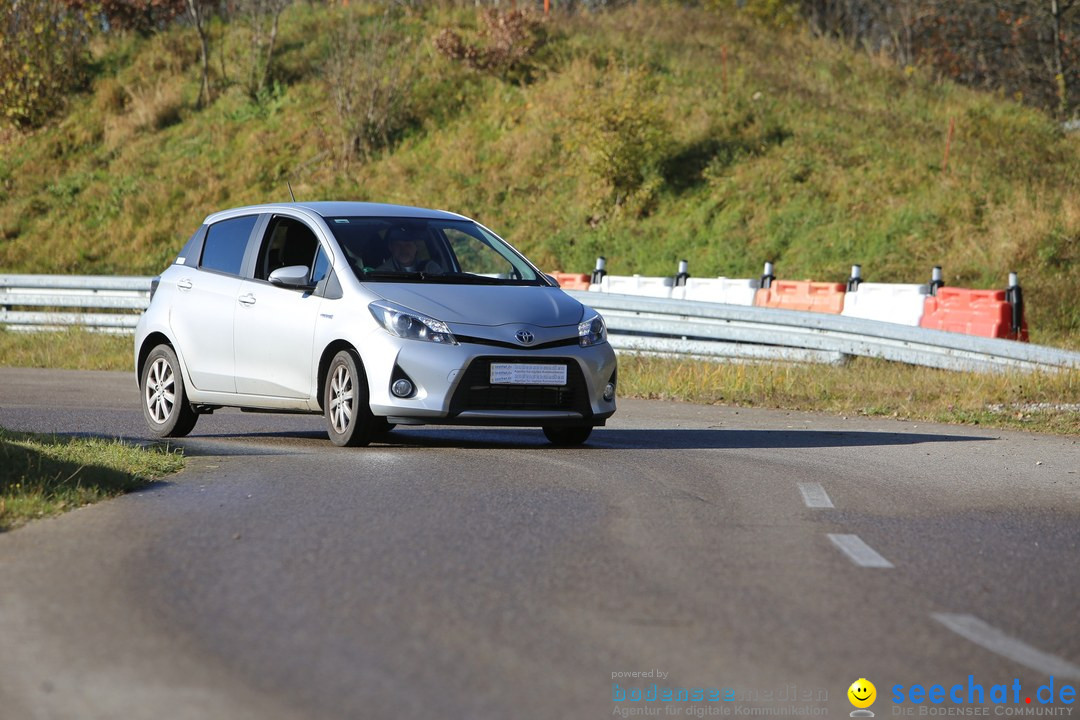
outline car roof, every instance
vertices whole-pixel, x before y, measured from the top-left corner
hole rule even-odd
[[[316,202],[301,202],[254,205],[229,209],[211,214],[205,220],[206,225],[230,217],[253,213],[270,213],[285,209],[304,210],[322,217],[380,217],[442,219],[468,219],[461,215],[445,211],[409,206],[381,203],[346,201],[318,201]]]

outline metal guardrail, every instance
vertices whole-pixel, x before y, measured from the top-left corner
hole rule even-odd
[[[667,354],[680,348],[682,354],[749,359],[771,358],[781,360],[839,362],[846,356],[865,356],[946,369],[979,371],[1080,369],[1080,353],[1008,340],[994,339],[829,314],[575,291],[571,295],[604,314],[612,344],[620,349]]]
[[[16,275],[0,275],[0,324],[16,330],[54,330],[72,326],[82,326],[95,331],[132,333],[140,315],[149,303],[151,278],[135,276]],[[71,309],[90,310],[94,312],[71,312]]]
[[[850,356],[865,356],[946,369],[983,371],[1080,369],[1080,353],[1020,342],[986,338],[837,315],[569,290],[570,295],[601,312],[608,324],[610,343],[619,351],[723,359],[840,363]],[[78,324],[97,331],[131,333],[149,302],[151,277],[35,275],[0,275],[0,325],[23,330],[57,329]]]

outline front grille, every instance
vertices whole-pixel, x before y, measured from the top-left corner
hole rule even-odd
[[[514,350],[525,351],[545,350],[558,347],[578,346],[580,341],[577,336],[572,337],[529,346],[511,342],[469,336],[465,336],[455,333],[455,338],[462,344],[475,344],[506,348]]]
[[[587,417],[591,411],[585,379],[577,362],[569,358],[547,358],[540,360],[498,357],[480,357],[473,360],[467,369],[451,400],[450,415],[454,416],[465,411],[504,410],[557,410],[576,411]],[[567,384],[563,386],[517,385],[490,384],[490,367],[493,362],[499,363],[562,364],[567,365]]]

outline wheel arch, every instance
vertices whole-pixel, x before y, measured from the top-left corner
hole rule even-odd
[[[327,373],[334,357],[342,350],[353,350],[357,355],[358,368],[363,374],[363,379],[366,385],[367,381],[366,369],[359,352],[353,344],[345,340],[339,339],[328,344],[323,350],[318,363],[316,401],[320,410],[326,410],[323,406]]]
[[[148,334],[140,346],[136,366],[136,371],[137,381],[141,383],[141,379],[147,358],[154,348],[163,344],[169,346],[175,354],[176,349],[172,341],[163,333],[156,331]],[[182,362],[177,352],[177,357],[180,361],[182,367]]]

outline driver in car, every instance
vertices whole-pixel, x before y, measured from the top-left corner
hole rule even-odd
[[[440,265],[432,259],[418,259],[417,238],[405,228],[392,228],[388,233],[388,244],[391,255],[376,269],[382,271],[398,271],[431,273],[436,274],[444,272]]]

